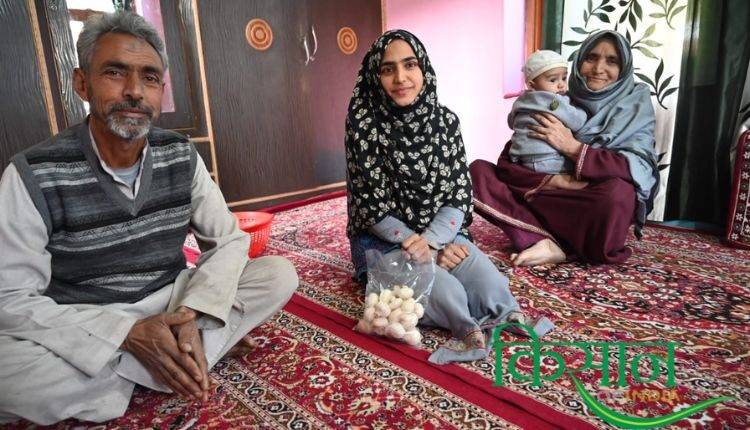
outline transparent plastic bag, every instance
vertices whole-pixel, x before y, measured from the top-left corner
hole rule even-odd
[[[372,333],[401,341],[414,346],[420,344],[422,336],[417,326],[419,319],[423,316],[425,307],[435,279],[435,263],[433,258],[423,263],[410,260],[404,252],[392,252],[385,254],[375,249],[366,251],[366,258],[368,270],[368,280],[365,293],[365,302],[363,315],[354,329],[367,334]]]

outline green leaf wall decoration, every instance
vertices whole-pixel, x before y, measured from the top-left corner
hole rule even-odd
[[[658,19],[665,18],[665,20],[670,29],[675,29],[672,25],[672,19],[687,7],[686,3],[678,6],[679,0],[652,0],[650,1],[662,10],[659,12],[653,13],[648,16]]]
[[[115,9],[116,10],[131,11],[132,9],[132,0],[112,0],[113,5]]]

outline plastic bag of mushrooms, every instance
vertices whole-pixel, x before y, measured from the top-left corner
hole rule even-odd
[[[367,334],[377,334],[415,346],[421,344],[422,336],[417,324],[422,317],[435,277],[435,263],[433,258],[427,262],[419,262],[409,259],[404,252],[391,252],[384,254],[376,250],[367,250],[366,255],[368,271],[368,281],[366,287],[363,315],[354,329]]]

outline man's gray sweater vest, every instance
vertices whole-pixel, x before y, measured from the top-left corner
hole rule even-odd
[[[51,281],[44,294],[61,303],[93,303],[136,302],[173,281],[186,264],[182,248],[191,217],[191,187],[196,164],[196,151],[183,135],[153,127],[148,136],[149,148],[146,152],[138,193],[134,200],[128,199],[118,188],[112,177],[105,173],[92,147],[87,123],[83,122],[64,131],[55,136],[16,155],[13,160],[37,209],[44,220],[49,236],[47,250],[51,255]]]

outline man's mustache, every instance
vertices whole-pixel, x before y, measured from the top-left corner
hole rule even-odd
[[[147,106],[142,105],[140,102],[133,100],[135,101],[129,101],[119,102],[114,104],[110,106],[109,110],[108,115],[119,111],[126,111],[142,113],[148,115],[149,118],[153,118],[153,109]]]

